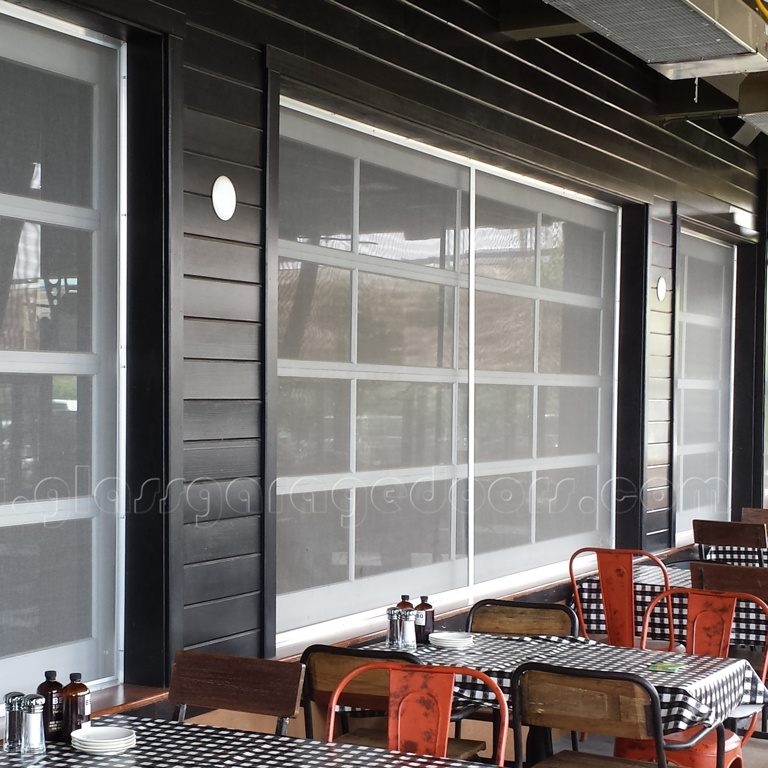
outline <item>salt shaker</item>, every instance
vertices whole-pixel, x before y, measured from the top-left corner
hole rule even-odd
[[[391,648],[400,648],[400,638],[401,610],[395,607],[387,608],[388,625],[387,630],[386,647]]]
[[[43,696],[35,693],[24,697],[21,704],[23,715],[23,720],[21,748],[20,752],[22,756],[42,754],[46,752],[45,737],[43,714],[45,700]]]
[[[20,752],[21,748],[23,723],[21,705],[24,698],[24,694],[17,691],[12,691],[4,695],[5,713],[5,735],[3,745],[4,752],[16,753]]]
[[[406,609],[401,612],[402,619],[400,644],[399,647],[404,650],[415,650],[417,646],[415,628],[415,621],[416,611],[413,609]]]

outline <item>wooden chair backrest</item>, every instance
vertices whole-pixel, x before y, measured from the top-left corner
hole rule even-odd
[[[279,720],[296,717],[299,711],[304,672],[304,665],[299,662],[289,662],[184,651],[178,651],[175,656],[168,696],[169,701],[180,706],[179,719],[183,719],[186,705],[217,709],[224,709],[278,717],[278,731],[284,730],[285,723]]]
[[[762,508],[749,508],[743,507],[741,513],[741,522],[746,523],[755,523],[768,524],[768,509]]]
[[[575,613],[568,606],[557,603],[532,603],[520,601],[487,599],[474,604],[468,615],[466,629],[473,632],[519,636],[539,635],[560,636],[576,636],[578,622]]]
[[[666,765],[662,737],[660,705],[658,695],[652,686],[639,676],[625,673],[607,673],[567,668],[537,663],[527,663],[520,666],[513,677],[512,685],[515,697],[513,708],[516,766],[521,766],[522,742],[522,725],[549,727],[615,737],[652,740],[657,744],[658,766],[662,768]]]
[[[733,592],[743,592],[758,597],[768,603],[768,567],[734,565],[722,563],[701,561],[692,561],[690,564],[691,582],[692,587],[698,589]]]
[[[768,547],[768,536],[765,523],[756,523],[713,520],[692,520],[694,543],[704,547],[709,546],[732,546],[763,549]]]

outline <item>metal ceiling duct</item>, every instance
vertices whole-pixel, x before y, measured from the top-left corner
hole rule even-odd
[[[676,79],[768,70],[768,37],[764,20],[742,0],[636,0],[632,3],[613,0],[543,0],[637,56],[669,78]]]

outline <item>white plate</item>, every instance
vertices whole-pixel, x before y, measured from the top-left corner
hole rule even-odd
[[[452,631],[439,631],[437,632],[432,632],[429,637],[430,641],[435,640],[443,642],[454,642],[459,641],[464,642],[473,640],[473,636],[472,633]]]
[[[135,739],[135,733],[132,729],[114,726],[90,726],[72,731],[71,738],[76,741],[101,744],[108,742],[119,742],[128,739]]]
[[[78,751],[95,756],[103,756],[118,755],[132,748],[134,744],[127,745],[127,746],[96,749],[81,745],[77,743],[73,743],[73,748]]]
[[[98,751],[129,747],[135,745],[135,739],[117,741],[105,743],[89,742],[74,739],[71,744],[90,750]]]

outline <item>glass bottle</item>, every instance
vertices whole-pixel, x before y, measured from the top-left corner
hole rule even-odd
[[[409,609],[413,609],[413,605],[409,599],[409,595],[405,594],[401,595],[401,599],[399,603],[397,603],[396,607],[402,610]]]
[[[91,707],[90,692],[88,688],[82,681],[81,673],[70,673],[70,683],[63,688],[63,717],[62,736],[68,742],[73,731],[83,727],[90,721]]]
[[[21,747],[23,716],[21,706],[24,696],[23,692],[13,691],[4,695],[5,713],[5,735],[3,743],[3,749],[5,752],[16,753],[20,752]]]
[[[44,714],[45,700],[44,696],[36,693],[25,696],[21,704],[23,715],[22,738],[20,753],[22,757],[32,755],[38,755],[46,753],[44,722]]]
[[[387,611],[388,622],[387,627],[386,647],[391,648],[399,648],[400,642],[400,634],[401,610],[395,607],[389,607]]]
[[[415,612],[412,608],[402,610],[401,639],[399,647],[404,650],[415,650],[417,646],[415,631]]]
[[[434,629],[434,610],[432,605],[428,601],[428,596],[421,596],[421,602],[415,606],[415,631],[417,644],[422,645],[427,644],[429,640],[429,636]]]
[[[56,670],[47,670],[45,674],[45,681],[37,687],[37,693],[43,696],[45,700],[43,718],[46,741],[57,741],[61,739],[62,735],[63,705],[63,684],[56,679]]]

